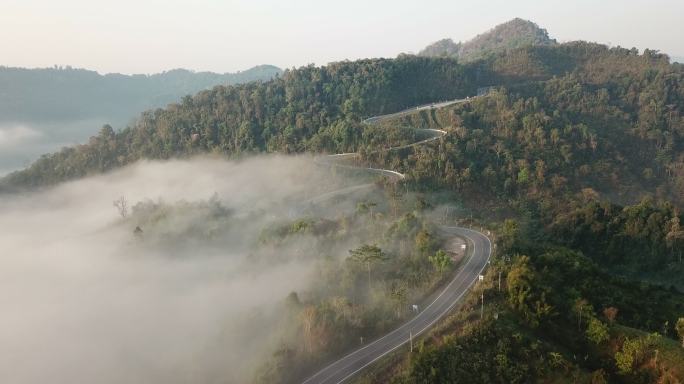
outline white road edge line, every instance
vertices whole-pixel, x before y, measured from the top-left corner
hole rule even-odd
[[[474,240],[466,235],[464,235],[473,245],[473,251],[467,262],[460,269],[450,282],[434,300],[417,315],[396,329],[390,332],[361,348],[353,351],[321,369],[302,383],[305,384],[321,374],[326,370],[340,363],[347,358],[366,349],[399,332],[413,323],[447,292],[465,270],[472,260],[475,254],[475,244]],[[474,98],[457,99],[440,103],[427,104],[390,114],[377,116],[368,118],[361,122],[367,124],[412,113],[416,111],[437,109],[454,104],[471,101]],[[421,130],[439,133],[442,135],[433,137],[410,144],[397,147],[391,147],[386,150],[393,150],[402,149],[419,145],[436,140],[448,134],[446,130],[428,128]],[[478,279],[476,277],[466,288],[449,306],[449,307],[415,335],[418,336],[449,312],[453,307]],[[377,357],[360,368],[348,375],[337,383],[340,383],[374,362],[391,352],[405,344],[406,340],[395,347]],[[444,227],[468,231],[479,234],[486,238],[489,244],[489,251],[487,259],[480,270],[480,274],[487,265],[491,255],[491,240],[484,234],[470,229],[459,227]],[[366,170],[374,171],[382,173],[389,173],[404,179],[405,175],[392,170],[373,168],[367,167]],[[328,158],[350,156],[359,156],[357,152],[342,153],[327,155]],[[363,169],[362,167],[357,167],[346,165],[339,165],[329,164],[334,166],[350,168]]]
[[[478,280],[477,276],[468,286],[468,288],[458,296],[454,302],[434,320],[425,327],[418,332],[415,336],[419,335],[429,328],[436,322],[443,318],[445,314],[449,312],[453,307],[454,305],[458,303],[463,295],[468,292],[469,288]],[[366,367],[371,364],[402,346],[406,344],[409,341],[405,341],[382,354],[353,372],[341,379],[337,384],[344,382],[347,379],[362,370]],[[486,267],[491,256],[491,242],[489,238],[484,234],[480,233],[488,240],[489,246],[489,251],[487,259],[483,266],[480,270],[480,275]],[[474,241],[470,239],[473,243],[473,255],[475,250]],[[460,228],[463,229],[469,230],[465,228]],[[474,231],[470,230],[471,232],[476,232]],[[465,267],[461,270],[465,269]]]

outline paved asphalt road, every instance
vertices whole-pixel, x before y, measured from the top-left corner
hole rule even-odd
[[[458,99],[436,103],[429,104],[410,108],[397,112],[389,114],[371,117],[364,120],[363,122],[369,124],[375,123],[379,121],[385,120],[392,119],[413,113],[417,111],[436,109],[442,108],[449,105],[461,103],[469,101],[477,97],[478,96],[462,99]]]
[[[357,350],[334,362],[306,380],[303,384],[333,384],[340,383],[351,377],[372,363],[407,343],[411,334],[415,337],[423,333],[451,310],[471,287],[477,282],[479,276],[487,264],[491,254],[491,241],[482,233],[474,230],[458,227],[440,227],[448,235],[461,237],[465,239],[468,245],[468,252],[469,256],[464,264],[459,268],[451,281],[429,305],[421,310],[416,316],[395,330]]]
[[[303,384],[332,384],[341,383],[377,360],[390,353],[408,342],[411,336],[416,337],[423,333],[451,310],[474,284],[485,267],[491,254],[491,244],[487,236],[477,231],[459,227],[440,227],[447,236],[455,236],[464,238],[468,245],[468,257],[465,263],[459,268],[451,281],[437,296],[430,304],[416,314],[412,319],[393,331],[336,361],[324,368],[314,375],[305,380]],[[421,106],[390,114],[368,118],[363,121],[369,125],[384,120],[396,118],[420,110],[439,108],[453,104],[467,102],[469,98],[449,101]],[[448,133],[442,130],[428,129],[434,136],[418,142],[394,148],[387,149],[399,149],[424,144],[444,136]],[[404,175],[392,170],[364,168],[368,170],[380,172],[388,176],[403,179]],[[357,152],[327,156],[331,160],[358,156]],[[352,168],[359,168],[351,165],[335,165]]]

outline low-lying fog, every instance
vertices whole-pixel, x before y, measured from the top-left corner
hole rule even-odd
[[[0,383],[204,383],[245,382],[256,358],[274,347],[279,309],[289,291],[305,289],[313,266],[310,257],[284,248],[269,261],[251,253],[263,226],[279,217],[294,216],[292,204],[333,186],[332,178],[306,158],[267,157],[235,162],[210,159],[140,163],[111,174],[73,182],[29,196],[0,198]],[[128,205],[124,219],[112,202],[123,195]],[[137,225],[143,233],[133,234]]]
[[[108,118],[99,118],[95,119],[74,120],[54,122],[10,122],[0,121],[0,177],[16,170],[22,169],[37,159],[43,154],[58,151],[63,147],[85,142],[103,125],[103,121],[114,121],[115,127],[123,126],[126,120],[121,118],[116,119]]]

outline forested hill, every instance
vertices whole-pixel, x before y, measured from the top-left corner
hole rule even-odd
[[[681,147],[684,72],[681,65],[670,65],[666,55],[578,42],[551,46],[531,46],[500,52],[486,59],[462,65],[449,58],[432,58],[404,55],[394,59],[378,59],[336,63],[323,67],[310,66],[288,71],[270,82],[217,87],[183,99],[179,104],[143,113],[136,124],[116,133],[107,125],[88,143],[45,156],[26,169],[3,179],[4,189],[45,185],[109,170],[143,158],[166,158],[204,153],[219,153],[231,156],[252,152],[352,151],[374,146],[373,135],[384,134],[360,124],[363,117],[396,111],[413,105],[474,95],[479,86],[500,85],[506,97],[483,98],[465,109],[456,109],[432,123],[458,132],[447,139],[454,144],[438,153],[423,153],[411,170],[413,180],[483,195],[513,198],[526,191],[562,194],[600,185],[603,191],[616,192],[633,180],[632,197],[654,192],[678,198],[679,185],[684,184],[684,164]],[[398,164],[409,164],[412,159],[400,158]],[[590,164],[581,163],[582,158],[597,160]],[[403,132],[385,132],[399,137]]]
[[[22,68],[0,67],[0,122],[74,120],[107,117],[119,117],[123,120],[128,119],[143,110],[176,102],[183,96],[216,86],[243,83],[256,80],[269,80],[281,72],[279,68],[269,65],[261,65],[241,72],[231,73],[194,72],[182,69],[177,69],[153,75],[133,75],[111,74],[101,75],[97,72],[83,69],[63,68],[28,69]]]
[[[10,175],[5,181],[15,185],[44,185],[108,170],[144,158],[165,158],[211,152],[232,155],[248,152],[273,151],[285,152],[355,150],[361,137],[361,117],[394,111],[413,105],[469,95],[477,92],[476,70],[458,65],[453,59],[435,59],[407,56],[396,59],[379,59],[337,63],[322,67],[309,66],[287,71],[273,81],[232,86],[220,86],[199,93],[167,108],[144,112],[135,125],[116,133],[107,125],[87,144],[63,149],[60,153],[42,157],[27,170]]]
[[[465,42],[456,43],[449,38],[438,41],[428,46],[419,52],[420,56],[437,57],[454,57],[464,62],[476,60],[501,51],[529,46],[544,46],[555,45],[556,41],[550,38],[546,30],[531,21],[515,18],[469,40]]]
[[[681,115],[684,108],[684,65],[670,65],[667,57],[648,50],[640,56],[635,50],[610,49],[594,44],[574,44],[555,47],[538,47],[521,50],[500,56],[491,63],[501,79],[519,77],[524,73],[530,78],[543,79],[551,72],[568,70],[567,74],[544,80],[510,84],[470,103],[406,118],[404,124],[429,128],[452,126],[455,134],[445,137],[445,145],[436,152],[432,149],[421,149],[427,152],[410,155],[405,169],[417,184],[453,188],[488,202],[529,197],[552,200],[590,188],[622,204],[637,202],[647,194],[675,202],[680,207],[684,206],[684,122]]]

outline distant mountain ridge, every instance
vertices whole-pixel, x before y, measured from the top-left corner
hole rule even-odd
[[[184,69],[175,69],[152,75],[101,74],[91,70],[60,67],[31,69],[23,68],[0,67],[0,175],[19,168],[46,152],[56,150],[63,146],[85,141],[93,132],[93,128],[106,123],[120,129],[131,123],[141,111],[160,108],[180,101],[185,96],[221,85],[235,85],[248,82],[269,80],[283,72],[280,68],[270,65],[260,65],[243,71],[232,73],[196,72]]]
[[[259,80],[268,80],[283,72],[280,68],[270,65],[260,65],[249,69],[233,73],[196,72],[184,69],[176,69],[152,75],[126,75],[115,73],[103,75],[91,70],[60,67],[33,69],[6,67],[0,66],[0,121],[44,121],[65,120],[107,117],[121,120],[133,117],[141,110],[165,106],[170,103],[179,101],[181,97],[195,93],[219,85],[230,85]]]
[[[476,60],[495,52],[527,46],[545,46],[557,44],[556,40],[550,38],[547,31],[530,21],[519,18],[515,18],[467,41],[455,43],[452,39],[448,38],[440,40],[428,46],[419,52],[419,56],[436,57],[454,57],[464,62]]]

